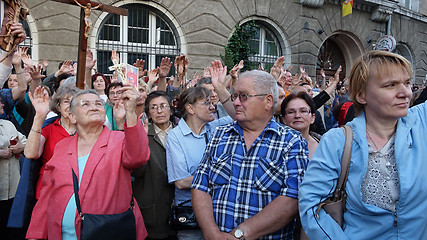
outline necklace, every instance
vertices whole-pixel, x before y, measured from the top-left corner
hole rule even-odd
[[[66,126],[65,128],[65,126],[62,122],[60,118],[59,122],[61,126],[65,129],[70,136],[74,136],[76,134],[77,130],[75,128],[74,131],[69,130]]]
[[[369,131],[367,130],[366,129],[367,136],[368,136],[370,140],[373,144],[376,149],[377,150],[373,150],[376,151],[381,150],[377,147],[376,143],[375,143],[370,135]]]

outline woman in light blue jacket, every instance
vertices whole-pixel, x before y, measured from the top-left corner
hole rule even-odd
[[[371,51],[358,58],[350,74],[350,97],[354,103],[357,116],[352,122],[348,123],[353,129],[352,155],[348,179],[346,186],[348,193],[345,210],[343,229],[322,209],[317,218],[316,213],[319,203],[332,195],[341,171],[340,163],[344,146],[345,138],[342,129],[332,129],[323,136],[317,149],[309,164],[304,178],[299,190],[299,208],[302,225],[310,239],[358,239],[427,239],[427,160],[427,105],[424,103],[408,110],[412,95],[410,82],[413,76],[411,64],[400,55],[381,51]]]

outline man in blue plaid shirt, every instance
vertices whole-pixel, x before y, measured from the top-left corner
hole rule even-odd
[[[308,162],[308,152],[307,143],[303,138],[300,133],[276,122],[273,117],[278,101],[278,90],[276,81],[272,75],[262,71],[255,70],[241,74],[235,88],[235,93],[231,95],[231,101],[235,110],[235,117],[237,121],[224,126],[218,127],[206,148],[204,156],[194,177],[192,185],[192,204],[200,226],[206,239],[293,239],[298,206],[298,189]],[[224,104],[230,100],[223,91],[219,90],[215,86],[221,100],[225,99]],[[215,73],[211,80],[215,83]]]

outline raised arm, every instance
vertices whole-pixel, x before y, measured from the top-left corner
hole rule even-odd
[[[24,154],[27,158],[32,159],[38,159],[41,155],[43,151],[45,142],[46,139],[41,134],[41,130],[45,119],[50,110],[49,107],[49,97],[47,93],[44,93],[44,88],[40,86],[36,88],[33,95],[30,91],[29,97],[36,111],[36,112],[31,130],[28,136],[27,142],[24,150]]]
[[[212,81],[212,85],[213,85],[221,103],[222,104],[229,115],[234,121],[235,117],[235,110],[231,100],[231,94],[228,92],[227,87],[229,84],[229,80],[228,82],[226,76],[227,72],[227,68],[225,65],[223,68],[221,61],[219,60],[215,60],[212,64],[211,77]]]
[[[26,91],[27,90],[28,82],[31,81],[29,74],[24,73],[24,72],[21,66],[21,54],[22,48],[21,48],[14,54],[13,58],[12,63],[16,71],[18,85],[17,86],[12,88],[12,96],[14,100],[18,100],[19,99],[20,101],[24,100]]]
[[[187,57],[183,54],[184,55],[178,56],[176,57],[175,62],[176,75],[176,79],[173,84],[173,87],[178,87],[185,84],[184,80],[185,80],[186,73],[188,69],[189,62]]]
[[[270,70],[270,73],[277,81],[281,73],[282,68],[284,64],[284,60],[285,60],[284,56],[282,56],[278,58]]]
[[[4,86],[3,85],[9,75],[11,71],[12,60],[14,54],[10,54],[10,53],[5,51],[1,51],[0,58],[0,59],[4,59],[0,64],[2,65],[0,73],[0,86]],[[21,23],[14,23],[10,26],[11,34],[11,35],[16,37],[15,40],[15,44],[18,44],[22,42],[26,39],[26,35]]]
[[[234,87],[236,85],[238,78],[239,75],[241,70],[244,66],[244,60],[242,60],[232,68],[229,72],[230,78],[231,76],[232,86]],[[231,86],[226,86],[229,87]]]
[[[92,89],[92,83],[91,79],[92,75],[92,69],[93,69],[95,65],[97,60],[93,58],[93,54],[91,50],[88,49],[86,54],[86,58],[85,75],[85,83],[86,89]]]
[[[158,72],[159,75],[158,90],[164,91],[166,92],[167,81],[166,78],[168,75],[170,71],[170,69],[172,65],[171,59],[167,57],[163,57],[165,58],[162,58],[160,66]]]
[[[324,90],[327,92],[330,96],[334,90],[335,90],[338,83],[340,79],[339,80],[339,75],[342,70],[342,69],[341,65],[337,70],[334,76],[334,81],[330,82],[329,86]]]
[[[146,163],[148,160],[150,155],[150,151],[148,145],[148,138],[143,126],[136,113],[136,108],[137,100],[140,96],[140,94],[131,84],[125,84],[121,89],[123,92],[122,96],[126,117],[126,121],[124,125],[125,140],[123,156],[123,160],[122,161],[125,167],[132,169],[139,167]]]

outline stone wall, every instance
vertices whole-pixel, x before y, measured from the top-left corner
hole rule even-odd
[[[315,66],[319,49],[324,41],[334,33],[338,31],[351,34],[357,38],[364,51],[372,50],[372,41],[377,39],[386,33],[386,22],[375,22],[371,20],[371,10],[365,8],[359,9],[355,8],[352,14],[343,18],[340,7],[340,1],[303,0],[307,2],[316,2],[312,8],[309,4],[302,5],[299,0],[162,0],[144,1],[126,0],[125,3],[136,3],[158,5],[168,10],[178,24],[185,38],[185,52],[191,60],[189,77],[196,71],[202,72],[204,67],[209,65],[212,60],[217,59],[224,53],[224,48],[237,23],[253,18],[263,21],[269,21],[287,41],[289,45],[285,52],[290,54],[287,59],[287,63],[297,66],[301,64],[305,65],[309,76],[315,76]],[[77,59],[77,51],[80,7],[50,1],[26,0],[33,21],[30,25],[33,34],[37,35],[35,43],[38,47],[38,59],[49,59],[53,66],[49,70],[56,70],[57,63],[65,59]],[[394,14],[392,18],[392,35],[400,42],[407,44],[413,50],[417,77],[425,76],[427,68],[426,43],[427,24]],[[94,24],[101,12],[94,10],[91,15],[91,19]],[[89,46],[93,45],[97,29],[91,31]],[[99,1],[105,4],[120,5],[120,1]],[[349,43],[343,48],[351,48],[354,43]],[[421,6],[424,11],[426,6]]]

